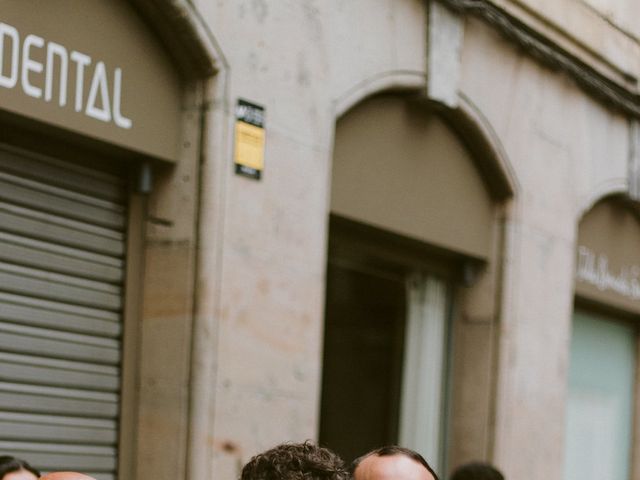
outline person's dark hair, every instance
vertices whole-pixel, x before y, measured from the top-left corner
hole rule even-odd
[[[377,448],[355,459],[351,464],[349,470],[351,475],[353,476],[358,465],[366,458],[373,456],[385,456],[402,455],[408,457],[424,466],[434,478],[436,480],[438,480],[438,476],[422,455],[415,451],[407,448],[392,445]]]
[[[7,474],[19,471],[24,470],[28,471],[33,474],[37,477],[40,477],[40,472],[25,461],[11,456],[0,456],[0,480],[2,480]]]
[[[244,466],[241,473],[240,480],[349,480],[350,476],[346,469],[343,461],[337,454],[326,448],[320,447],[308,441],[304,443],[287,443],[279,445],[255,456]]]
[[[503,474],[490,464],[483,462],[469,462],[457,468],[452,475],[450,480],[504,480]]]

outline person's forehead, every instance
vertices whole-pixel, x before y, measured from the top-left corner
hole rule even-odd
[[[44,475],[40,477],[40,480],[95,480],[94,478],[84,474],[76,472],[53,472]]]
[[[422,464],[411,458],[402,454],[383,456],[371,455],[362,460],[354,472],[356,480],[434,480],[432,475]]]
[[[3,480],[33,480],[38,479],[36,475],[22,468],[21,470],[10,472],[4,475]]]

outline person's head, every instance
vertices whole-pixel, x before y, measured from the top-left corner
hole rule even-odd
[[[76,472],[64,471],[59,471],[57,472],[52,472],[40,477],[40,480],[95,480],[94,478],[84,474]]]
[[[349,480],[349,475],[341,458],[331,450],[317,446],[310,442],[303,443],[288,443],[279,445],[253,457],[242,469],[240,480]]]
[[[504,480],[504,476],[494,467],[490,464],[482,462],[469,462],[457,468],[453,473],[450,480]]]
[[[425,459],[418,453],[409,449],[397,446],[385,446],[371,451],[353,461],[350,469],[354,480],[438,480],[437,475]]]
[[[29,465],[26,461],[10,456],[0,456],[0,480],[37,480],[40,475],[39,471]]]

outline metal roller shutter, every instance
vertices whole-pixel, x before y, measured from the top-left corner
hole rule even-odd
[[[117,455],[126,210],[126,191],[124,181],[119,177],[61,161],[41,158],[0,147],[0,453],[21,457],[43,470],[79,470],[105,480],[115,478]]]

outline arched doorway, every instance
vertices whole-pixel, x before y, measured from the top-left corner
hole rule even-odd
[[[398,443],[422,452],[442,473],[446,468],[449,441],[455,420],[452,410],[454,396],[471,387],[458,379],[453,354],[455,348],[466,348],[461,319],[474,302],[467,293],[475,291],[495,295],[495,287],[485,279],[496,275],[495,245],[499,238],[497,203],[475,160],[445,122],[430,109],[400,94],[383,94],[365,100],[337,122],[333,167],[326,300],[325,339],[320,434],[320,440],[350,460],[381,444]],[[488,315],[495,321],[495,305],[489,300]],[[477,383],[490,382],[485,371]],[[492,334],[488,325],[485,341]],[[488,348],[480,342],[474,348]]]

